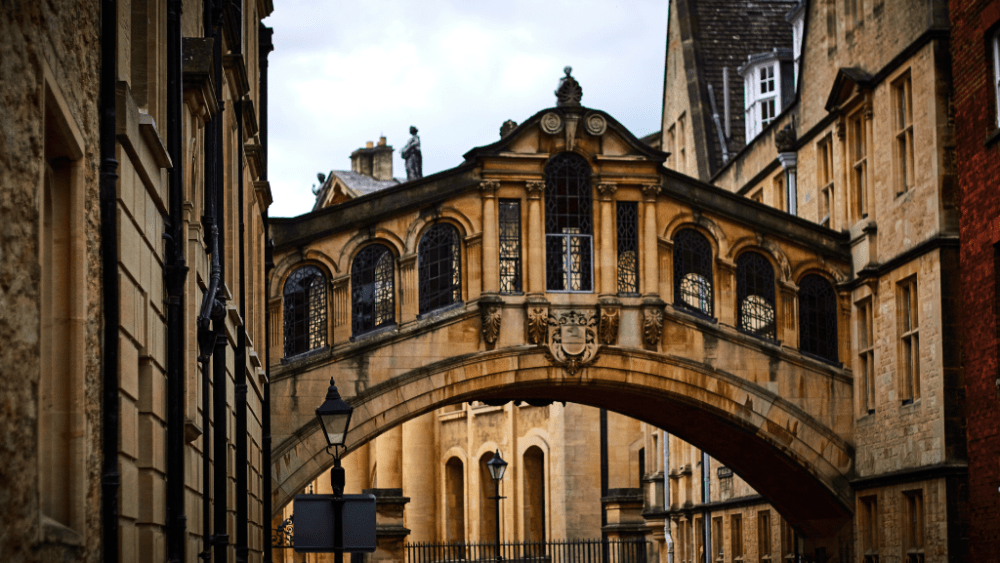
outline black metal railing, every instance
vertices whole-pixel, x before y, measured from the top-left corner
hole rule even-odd
[[[509,542],[500,544],[500,554],[505,563],[646,563],[650,547],[649,542],[643,539],[610,540],[592,539],[539,542]],[[485,562],[498,560],[496,542],[468,543],[464,542],[440,543],[419,542],[406,544],[406,563],[444,563],[464,561],[476,561]]]

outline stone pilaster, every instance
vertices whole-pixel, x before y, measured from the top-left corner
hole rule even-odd
[[[643,186],[644,218],[643,238],[644,250],[643,254],[644,262],[643,279],[641,283],[644,295],[658,297],[659,285],[659,276],[658,259],[656,250],[657,245],[656,199],[662,187],[658,184],[648,184]]]
[[[416,267],[417,257],[416,253],[400,256],[399,263],[401,285],[399,293],[400,299],[400,324],[415,320],[418,312],[418,300],[419,292]]]
[[[482,194],[482,231],[483,235],[482,244],[482,292],[488,294],[497,293],[499,289],[499,248],[497,220],[496,192],[499,187],[499,181],[482,181],[479,186]]]
[[[401,488],[375,488],[362,490],[364,494],[373,494],[376,498],[376,540],[377,550],[366,560],[370,562],[387,563],[403,563],[405,559],[404,542],[406,537],[411,531],[404,526],[404,507],[411,499],[404,497]]]
[[[597,187],[600,212],[600,238],[597,242],[597,248],[600,252],[598,265],[600,274],[598,289],[599,294],[603,296],[617,295],[617,283],[616,274],[617,266],[614,224],[614,196],[617,190],[616,183],[599,183]]]
[[[545,291],[544,237],[541,214],[541,197],[545,186],[544,182],[534,181],[529,181],[526,185],[528,196],[528,228],[525,239],[528,244],[528,293],[542,295]]]

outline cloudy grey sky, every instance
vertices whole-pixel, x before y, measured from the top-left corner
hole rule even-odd
[[[457,165],[467,150],[497,141],[501,124],[508,118],[520,123],[538,111],[555,105],[554,90],[567,64],[583,88],[583,105],[607,111],[639,137],[657,131],[661,117],[667,11],[666,0],[510,0],[502,3],[449,0],[393,0],[343,1],[275,0],[275,11],[264,23],[274,28],[275,51],[269,57],[269,177],[274,197],[271,216],[294,216],[311,210],[316,173],[350,169],[349,153],[384,134],[395,149],[394,176],[405,178],[405,168],[399,154],[412,124],[419,127],[425,176]]]

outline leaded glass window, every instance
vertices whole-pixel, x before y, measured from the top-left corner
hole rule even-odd
[[[363,248],[354,259],[351,270],[352,300],[352,331],[355,336],[383,327],[392,325],[395,321],[394,288],[394,265],[393,254],[385,245],[373,244]]]
[[[575,153],[562,153],[552,158],[545,168],[546,180],[545,196],[546,230],[546,270],[547,290],[552,291],[587,292],[593,291],[592,236],[592,198],[590,178],[591,172],[587,161]]]
[[[775,317],[775,275],[770,262],[763,256],[754,252],[746,252],[737,259],[737,292],[739,329],[752,335],[773,340],[777,340]]]
[[[460,302],[461,296],[460,243],[458,230],[449,224],[442,223],[433,226],[424,234],[419,244],[418,253],[419,299],[419,313],[422,314]]]
[[[617,202],[617,243],[618,257],[617,288],[618,294],[638,294],[639,290],[638,269],[638,202]]]
[[[514,199],[500,199],[499,204],[499,244],[500,292],[508,294],[522,292],[521,243],[521,223],[520,200]]]
[[[680,229],[674,236],[673,259],[674,285],[674,305],[683,309],[711,317],[713,316],[713,257],[710,242],[695,229]]]
[[[326,346],[327,319],[326,296],[326,278],[316,266],[304,266],[295,270],[286,281],[283,292],[284,330],[284,357],[288,357]]]
[[[803,276],[799,284],[799,314],[800,350],[834,362],[838,362],[838,347],[836,293],[829,281],[817,274]]]

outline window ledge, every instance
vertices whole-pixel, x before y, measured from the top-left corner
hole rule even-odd
[[[702,321],[718,324],[718,319],[696,309],[691,308],[685,305],[674,303],[673,306],[674,310],[678,312],[695,318]]]
[[[996,143],[1000,137],[1000,128],[996,128],[990,135],[989,134],[983,142],[983,145],[987,147]]]
[[[421,320],[435,316],[462,307],[464,304],[463,300],[458,302],[442,307],[431,310],[417,315],[416,319]]]
[[[396,331],[399,327],[395,322],[393,324],[373,329],[350,337],[350,341],[353,342],[369,338]]]
[[[323,345],[325,346],[290,356],[283,357],[281,360],[281,364],[287,364],[307,359],[321,354],[330,350],[330,345]]]

